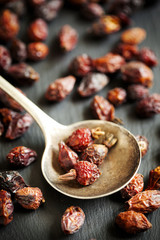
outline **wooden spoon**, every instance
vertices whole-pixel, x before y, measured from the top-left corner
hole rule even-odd
[[[140,165],[141,157],[140,150],[137,142],[134,136],[127,130],[123,127],[111,122],[99,120],[90,120],[78,122],[67,126],[62,125],[54,120],[45,113],[26,97],[22,94],[19,91],[3,78],[0,75],[0,87],[21,105],[27,112],[31,114],[40,127],[44,135],[45,139],[45,147],[41,163],[41,167],[43,175],[46,180],[53,188],[62,193],[68,196],[81,199],[90,199],[102,197],[107,196],[114,193],[118,191],[126,185],[127,185],[137,172]],[[93,184],[89,186],[83,186],[79,185],[76,181],[67,182],[59,181],[58,179],[59,175],[64,173],[58,163],[58,144],[61,140],[65,140],[71,135],[73,131],[79,128],[83,128],[84,127],[93,128],[100,127],[104,131],[109,132],[115,135],[118,140],[117,144],[109,151],[108,157],[100,167],[102,174],[98,180]]]

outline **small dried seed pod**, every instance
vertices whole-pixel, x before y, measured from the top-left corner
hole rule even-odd
[[[146,31],[144,29],[137,27],[136,28],[132,28],[127,30],[122,33],[121,38],[122,42],[129,44],[131,44],[136,45],[141,43],[146,37]]]
[[[138,135],[137,134],[136,139],[140,148],[142,157],[144,157],[145,156],[147,152],[149,147],[149,143],[146,137]]]
[[[103,14],[104,16],[104,11],[102,7],[100,7],[102,6],[98,4],[93,2],[94,3],[90,2],[92,3],[88,3],[82,8],[81,12],[83,17],[84,17],[89,20],[92,20],[90,21],[100,18]]]
[[[11,47],[10,48],[11,54],[13,59],[18,62],[22,62],[26,60],[27,56],[27,51],[26,44],[20,40],[18,39],[13,39],[11,43]]]
[[[14,208],[11,198],[11,194],[8,192],[4,190],[0,190],[0,224],[6,225],[10,223],[13,219],[13,215],[12,215]]]
[[[136,45],[127,44],[123,43],[119,43],[118,46],[116,46],[113,50],[113,52],[120,55],[126,59],[124,60],[130,60],[135,58],[138,54],[139,53],[138,48]]]
[[[154,52],[150,49],[146,47],[142,48],[139,52],[138,56],[137,56],[139,61],[142,61],[143,62],[150,67],[156,66],[158,63],[157,57],[156,56]]]
[[[10,66],[12,61],[9,51],[4,46],[0,45],[0,73],[3,71],[7,71]]]
[[[35,43],[30,43],[27,48],[28,54],[28,58],[33,61],[38,61],[42,60],[46,58],[49,52],[49,49],[47,45],[41,42],[33,42]]]
[[[107,98],[112,104],[116,106],[120,105],[126,101],[126,98],[127,94],[125,89],[121,88],[115,88],[113,89],[112,89],[108,92],[107,97]]]
[[[130,85],[127,89],[127,95],[130,100],[137,101],[149,96],[149,89],[144,86],[140,84],[134,84]]]
[[[160,189],[160,166],[159,166],[154,169],[150,171],[148,184],[147,189],[148,190],[156,190]]]
[[[99,139],[100,137],[105,135],[105,132],[100,129],[102,128],[98,127],[97,128],[91,129],[92,137],[95,139]]]
[[[35,42],[38,41],[42,41],[46,40],[46,39],[48,35],[48,27],[46,23],[43,19],[39,18],[37,19],[33,22],[30,25],[28,29],[28,33],[30,40],[35,41]]]

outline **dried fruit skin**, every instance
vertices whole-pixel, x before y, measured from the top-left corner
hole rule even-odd
[[[46,58],[49,52],[49,49],[47,45],[43,43],[39,42],[33,42],[35,43],[30,43],[27,48],[28,54],[28,58],[33,61],[38,61],[42,60]]]
[[[122,189],[121,190],[121,194],[122,198],[128,199],[132,197],[138,193],[143,191],[144,183],[143,179],[143,175],[139,174],[136,174],[132,180]]]
[[[8,192],[4,190],[0,190],[0,224],[6,225],[12,221],[13,219],[13,215],[12,215],[14,207],[12,202],[10,193],[8,193]]]
[[[82,9],[81,11],[84,18],[85,17],[87,19],[92,20],[100,18],[103,14],[104,16],[104,11],[102,7],[100,7],[102,6],[98,4],[93,2],[94,3],[90,2],[92,3],[87,3]]]
[[[92,144],[83,151],[80,156],[81,161],[88,161],[97,165],[98,166],[102,164],[108,152],[108,148],[105,146],[101,144]]]
[[[121,88],[115,88],[113,89],[112,89],[108,92],[107,97],[107,98],[112,104],[116,106],[120,105],[126,101],[126,97],[127,95],[125,89]]]
[[[58,39],[59,43],[61,49],[67,52],[71,51],[76,47],[78,40],[78,34],[76,30],[69,25],[67,25],[67,24],[63,26],[60,31],[58,35]]]
[[[29,165],[36,160],[37,154],[35,151],[29,148],[23,146],[19,146],[14,148],[7,154],[6,158],[10,163],[16,166],[20,167],[24,167]]]
[[[82,151],[89,146],[92,142],[92,138],[90,129],[86,128],[82,128],[75,130],[69,138],[67,139],[66,144],[70,147],[75,151],[80,152]]]
[[[18,63],[20,64],[15,64],[13,65],[9,68],[8,73],[9,73],[11,77],[13,77],[16,82],[23,85],[23,84],[27,85],[35,82],[39,80],[39,75],[32,67],[25,63]]]
[[[5,40],[3,41],[7,41],[13,38],[18,34],[19,28],[19,24],[17,16],[9,10],[5,10],[1,12],[0,17],[0,39]]]
[[[66,234],[72,234],[76,232],[81,228],[84,223],[85,217],[85,215],[83,211],[80,207],[76,207],[72,206],[68,208],[67,208],[63,215],[61,219],[61,225],[62,231]]]
[[[0,45],[0,73],[3,71],[9,70],[7,69],[10,67],[12,59],[11,61],[11,57],[9,51],[4,46]]]
[[[125,64],[121,67],[121,71],[123,80],[129,83],[134,83],[141,84],[147,87],[151,87],[153,83],[153,73],[151,69],[148,66],[141,62],[136,61],[132,61],[130,62]]]
[[[159,114],[160,112],[160,94],[155,94],[157,93],[153,94],[143,99],[137,103],[136,110],[137,114],[141,117],[146,118],[154,116],[155,114]]]
[[[76,81],[76,78],[70,75],[71,76],[69,76],[55,80],[54,82],[50,84],[45,94],[46,99],[50,101],[61,101],[65,98],[70,94],[73,88]]]
[[[154,52],[150,49],[146,47],[142,48],[139,52],[138,56],[138,60],[143,62],[150,67],[156,66],[158,63],[157,57],[156,56]]]
[[[0,172],[0,189],[4,189],[11,192],[11,193],[15,193],[16,191],[25,187],[27,187],[27,185],[21,175],[16,171],[2,171],[4,172]]]
[[[70,64],[70,65],[69,69],[72,74],[78,77],[82,77],[86,75],[87,73],[92,72],[93,68],[92,59],[86,54],[82,54],[82,55],[75,57]]]
[[[13,39],[11,43],[11,47],[10,48],[11,54],[13,59],[18,62],[22,62],[26,60],[27,56],[27,52],[26,45],[25,43],[18,39]]]
[[[20,189],[15,193],[15,197],[17,201],[23,208],[35,210],[38,209],[41,204],[41,203],[45,202],[43,195],[40,189],[36,187],[25,187],[21,189]]]
[[[129,86],[127,90],[127,95],[129,99],[135,101],[140,100],[149,96],[149,92],[148,88],[147,88],[140,84],[133,84]]]
[[[145,216],[144,214],[135,212],[136,211],[125,211],[127,212],[122,212],[119,214],[117,216],[115,221],[118,226],[126,232],[130,234],[134,234],[145,231],[152,227],[152,225]]]
[[[127,44],[123,43],[119,43],[118,46],[115,47],[113,51],[115,53],[120,55],[126,59],[124,60],[130,60],[135,58],[138,54],[139,53],[138,48],[136,45]]]
[[[37,19],[30,24],[28,31],[28,33],[30,40],[35,41],[35,42],[42,41],[46,40],[46,39],[48,35],[48,27],[46,23],[43,19],[39,18]]]
[[[78,93],[83,97],[85,97],[90,96],[104,88],[109,82],[109,78],[104,74],[100,73],[88,73],[82,80],[78,88]]]
[[[95,59],[93,59],[93,65],[95,69],[96,70],[103,73],[113,73],[119,70],[125,63],[125,61],[123,57],[117,54],[109,53],[108,54],[102,57]]]
[[[149,147],[149,143],[146,137],[138,135],[135,137],[137,141],[141,152],[141,156],[144,157],[148,151]]]
[[[70,169],[74,168],[74,166],[77,162],[79,159],[78,155],[72,150],[62,141],[59,144],[59,154],[58,161],[60,165],[65,171],[69,171]]]
[[[114,112],[115,114],[114,106],[107,101],[106,99],[101,96],[96,95],[91,103],[91,107],[93,111],[93,113],[95,116],[97,118],[101,120],[112,121],[114,120]]]
[[[26,12],[26,6],[25,1],[21,0],[19,0],[11,1],[13,0],[9,1],[9,4],[8,2],[6,6],[5,4],[5,8],[6,8],[10,10],[16,14],[17,15],[19,16],[17,17],[22,17]]]
[[[128,210],[132,210],[138,212],[145,213],[149,213],[153,211],[154,211],[160,207],[160,191],[156,190],[148,190],[138,193],[129,200],[126,203],[126,209]]]
[[[154,169],[150,171],[148,184],[147,189],[148,190],[156,190],[160,189],[160,166],[159,166]]]
[[[136,27],[137,28],[132,28],[127,30],[122,33],[121,38],[122,42],[129,44],[131,44],[136,45],[141,43],[146,37],[146,31],[144,29]]]

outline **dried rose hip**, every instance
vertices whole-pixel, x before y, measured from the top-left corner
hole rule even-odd
[[[108,54],[102,57],[95,59],[93,59],[93,65],[96,70],[103,73],[113,73],[120,69],[125,63],[125,61],[123,57],[117,54],[109,53]]]
[[[48,27],[46,23],[43,19],[39,18],[35,20],[29,25],[28,32],[29,37],[31,40],[36,42],[37,41],[42,41],[46,40],[46,39],[48,35]]]
[[[78,34],[76,30],[69,25],[68,26],[67,24],[63,26],[60,30],[59,35],[58,33],[58,38],[59,44],[61,49],[67,52],[72,50],[76,47],[78,40]]]
[[[145,118],[154,116],[156,114],[160,114],[160,94],[155,94],[157,93],[153,94],[143,99],[137,103],[136,110],[137,114],[141,117]]]
[[[106,99],[101,96],[96,95],[91,103],[91,107],[93,111],[93,113],[95,116],[97,118],[101,120],[113,121],[115,117],[114,114],[115,113],[114,106],[107,101]]]
[[[4,71],[8,70],[9,66],[10,67],[12,59],[11,61],[11,57],[9,51],[4,46],[0,45],[0,74],[4,69]]]
[[[143,179],[143,175],[139,174],[136,174],[132,180],[122,189],[121,188],[121,192],[122,198],[124,198],[128,199],[132,197],[138,193],[143,191],[144,183]]]
[[[47,45],[41,42],[33,42],[35,43],[30,43],[27,48],[28,54],[28,58],[33,61],[38,61],[42,60],[46,58],[49,52],[49,49]]]
[[[85,217],[85,215],[83,211],[80,207],[76,207],[72,206],[68,208],[67,208],[62,217],[61,221],[61,225],[62,231],[66,234],[72,234],[76,232],[81,228],[84,223]]]
[[[100,7],[102,6],[98,4],[93,2],[94,3],[90,2],[92,3],[88,3],[82,8],[81,12],[82,14],[86,19],[93,20],[100,18],[103,14],[104,16],[104,11],[102,7]]]
[[[112,89],[108,92],[107,97],[107,98],[112,104],[116,106],[120,105],[126,101],[126,97],[127,95],[125,89],[121,88],[115,88],[113,89]]]
[[[21,175],[16,171],[2,171],[4,172],[0,172],[0,189],[4,189],[11,192],[11,193],[15,193],[16,191],[25,187],[27,187],[27,185]]]
[[[147,152],[149,147],[149,143],[146,137],[138,135],[135,137],[137,141],[141,152],[141,156],[144,157],[145,156]]]
[[[0,102],[3,103],[4,106],[13,110],[20,112],[24,111],[24,110],[20,104],[18,103],[11,97],[5,92],[1,89],[0,90]],[[18,90],[22,93],[24,94],[21,90],[17,88],[17,90]]]
[[[79,159],[78,155],[72,150],[62,141],[59,144],[59,155],[58,160],[60,165],[64,170],[68,171],[72,168],[74,168],[74,166],[77,162]]]
[[[125,64],[121,67],[121,71],[123,80],[129,83],[136,83],[141,84],[147,87],[151,87],[153,83],[153,73],[151,69],[148,66],[141,62],[136,61],[132,61],[130,62]]]
[[[9,10],[5,9],[7,10],[2,11],[0,15],[0,39],[5,40],[3,41],[7,41],[13,38],[18,34],[19,30],[19,24],[17,16]]]
[[[145,231],[152,227],[152,225],[145,216],[144,214],[135,212],[136,211],[125,211],[127,212],[122,212],[117,216],[115,221],[118,226],[126,232],[132,234],[134,234]]]
[[[139,100],[140,100],[149,96],[149,92],[148,88],[144,87],[143,85],[137,84],[133,84],[129,86],[127,90],[127,95],[129,99],[134,101]]]
[[[67,139],[66,144],[70,147],[75,151],[80,152],[84,150],[86,148],[92,143],[92,139],[91,132],[89,128],[82,128],[75,130],[69,138]]]
[[[10,51],[13,59],[18,62],[22,62],[26,60],[27,56],[27,52],[26,45],[25,43],[18,39],[13,39],[11,43]]]
[[[101,144],[92,144],[83,151],[80,156],[81,162],[82,160],[84,161],[88,161],[97,165],[98,166],[102,164],[104,160],[107,155],[108,151],[108,148],[105,146]]]
[[[11,198],[11,197],[10,193],[4,190],[0,190],[0,224],[6,225],[10,223],[13,219],[13,215],[12,215],[14,208]]]
[[[76,76],[81,77],[85,76],[87,73],[92,72],[93,68],[92,59],[86,54],[82,54],[82,55],[75,57],[72,61],[69,68],[71,73]]]
[[[104,74],[100,73],[88,73],[82,80],[78,88],[78,93],[83,97],[85,97],[90,96],[104,88],[109,82],[109,78]]]
[[[70,94],[73,88],[76,81],[75,77],[74,77],[70,75],[71,76],[69,76],[55,80],[54,82],[50,84],[46,92],[45,96],[47,100],[52,101],[60,101],[67,97],[66,96]]]
[[[20,189],[15,193],[15,197],[17,201],[23,208],[36,210],[37,209],[38,209],[41,204],[45,202],[45,200],[42,193],[40,189],[36,187],[25,187],[21,189]]]
[[[68,173],[59,176],[59,180],[68,181],[68,180],[72,180],[76,179],[79,183],[79,184],[84,185],[84,186],[93,184],[96,180],[100,177],[101,173],[97,166],[94,164],[87,161],[79,161],[74,165],[74,169],[71,169]]]
[[[148,48],[146,47],[142,48],[139,52],[138,56],[138,60],[143,62],[150,67],[156,66],[158,63],[157,57],[156,56],[154,52]]]
[[[13,65],[9,68],[8,73],[9,73],[11,77],[13,77],[16,82],[23,85],[23,84],[27,85],[35,82],[39,80],[39,75],[32,67],[25,63],[18,63],[20,64],[15,64]]]
[[[159,208],[160,206],[160,191],[156,190],[148,190],[138,193],[129,200],[126,203],[126,209],[128,210],[132,210],[138,212],[144,213],[148,213],[153,211]]]
[[[155,169],[151,170],[149,176],[149,180],[147,188],[147,190],[156,190],[160,189],[160,166],[156,167]]]
[[[25,14],[26,10],[26,5],[24,0],[11,0],[10,2],[9,0],[9,4],[8,2],[6,6],[5,4],[5,8],[9,9],[10,10],[20,17],[21,17]]]
[[[115,47],[113,51],[115,53],[120,55],[126,59],[126,60],[130,60],[136,57],[138,54],[139,53],[138,48],[136,45],[127,44],[123,43],[119,43],[118,46]]]
[[[36,160],[37,154],[35,151],[29,148],[23,146],[19,146],[14,148],[7,154],[6,158],[10,163],[14,165],[20,167],[18,166],[22,167],[30,165],[30,164]]]
[[[119,17],[112,15],[105,15],[101,17],[98,21],[93,24],[90,30],[90,32],[96,36],[100,36],[100,37],[102,36],[111,34],[120,30],[121,28],[121,23]]]
[[[131,44],[136,45],[141,43],[146,37],[146,31],[144,29],[137,27],[136,28],[132,28],[127,30],[122,33],[121,38],[122,42],[129,44]]]

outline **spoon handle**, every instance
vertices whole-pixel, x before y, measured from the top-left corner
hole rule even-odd
[[[20,104],[35,120],[38,124],[43,132],[45,137],[47,136],[46,132],[48,132],[50,128],[50,124],[52,124],[52,127],[58,128],[56,127],[62,127],[62,125],[57,122],[50,117],[37,106],[34,103],[21,93],[13,86],[1,76],[0,77],[0,88],[4,91]]]

